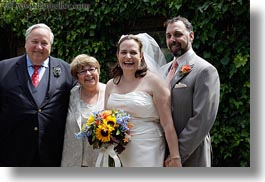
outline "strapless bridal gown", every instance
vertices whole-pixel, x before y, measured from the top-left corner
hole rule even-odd
[[[136,91],[125,94],[112,93],[109,97],[107,104],[107,109],[121,109],[130,114],[131,116],[130,122],[131,121],[133,125],[131,129],[132,138],[130,142],[125,147],[125,149],[119,156],[123,167],[163,167],[165,156],[165,141],[164,134],[159,121],[159,117],[157,111],[153,102],[152,96],[145,92],[141,91]]]

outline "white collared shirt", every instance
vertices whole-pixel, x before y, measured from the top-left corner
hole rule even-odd
[[[41,81],[42,76],[43,76],[45,71],[49,66],[48,67],[49,63],[49,57],[42,63],[41,68],[40,66],[38,73],[39,71],[39,78]],[[27,65],[27,69],[30,76],[31,77],[34,71],[33,65],[31,60],[30,59],[28,55],[26,55]]]

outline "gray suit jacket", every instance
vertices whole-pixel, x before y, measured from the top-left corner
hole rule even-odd
[[[172,99],[172,109],[174,124],[179,140],[180,153],[182,160],[183,166],[198,167],[211,167],[211,144],[209,132],[213,125],[218,111],[220,90],[220,82],[218,73],[215,67],[203,59],[196,55],[196,53],[191,49],[181,57],[181,62],[185,62],[185,65],[189,65],[192,67],[190,72],[184,75],[181,75],[179,70],[175,75],[170,84]],[[172,61],[161,68],[162,72],[166,75],[172,63]]]

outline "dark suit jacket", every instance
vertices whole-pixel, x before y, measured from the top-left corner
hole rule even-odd
[[[65,124],[69,99],[69,93],[75,82],[70,73],[70,67],[66,62],[50,56],[49,67],[49,82],[46,97],[40,107],[38,107],[29,89],[28,85],[30,81],[28,74],[25,55],[6,60],[0,61],[0,166],[33,166],[37,165],[44,166],[60,166],[62,151]],[[58,68],[62,70],[59,76],[53,73],[53,68]],[[40,162],[40,164],[36,164],[36,160]]]

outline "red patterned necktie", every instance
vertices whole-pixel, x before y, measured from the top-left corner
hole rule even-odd
[[[39,78],[38,69],[42,66],[37,65],[33,65],[34,71],[31,77],[33,85],[35,86],[33,87],[37,87],[39,83]]]
[[[167,84],[168,82],[169,84],[172,79],[175,73],[178,66],[178,63],[176,58],[173,62],[168,74],[166,78]]]

